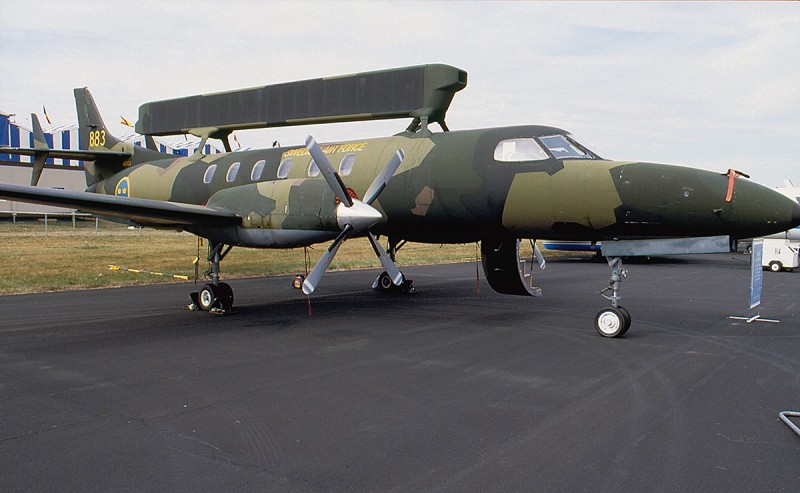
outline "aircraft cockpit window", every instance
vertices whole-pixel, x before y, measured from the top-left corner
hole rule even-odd
[[[251,181],[260,181],[266,162],[265,160],[258,160],[255,164],[251,172]]]
[[[538,143],[532,138],[517,138],[504,140],[498,143],[494,152],[494,160],[504,162],[516,162],[546,160],[550,157]]]
[[[210,184],[212,180],[216,170],[217,166],[216,164],[211,164],[207,169],[204,174],[203,178],[203,182],[206,184]]]
[[[556,158],[561,159],[592,159],[592,156],[589,155],[576,146],[563,135],[553,135],[549,136],[540,137],[541,141]]]
[[[293,158],[287,158],[282,160],[277,170],[277,179],[284,179],[288,177],[293,162]]]
[[[226,175],[226,180],[228,183],[232,183],[235,179],[238,173],[240,166],[240,162],[234,162],[230,167]]]
[[[342,159],[339,168],[339,176],[348,176],[351,174],[356,158],[356,153],[347,153]]]
[[[308,169],[308,176],[311,177],[315,177],[319,175],[320,174],[320,170],[318,166],[314,160],[312,159]]]

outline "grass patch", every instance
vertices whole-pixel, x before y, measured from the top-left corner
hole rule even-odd
[[[188,233],[150,229],[130,229],[123,225],[102,221],[96,230],[94,221],[78,220],[73,228],[71,220],[49,221],[46,226],[43,221],[19,221],[1,220],[0,225],[0,255],[5,259],[0,275],[0,294],[25,293],[168,282],[176,282],[170,278],[141,273],[108,270],[109,265],[194,277],[194,261],[198,250],[197,237]],[[222,277],[227,279],[301,273],[305,270],[304,249],[259,249],[233,248],[221,265]],[[408,243],[398,255],[398,266],[469,261],[476,260],[476,244],[436,245]],[[366,239],[356,238],[343,243],[330,270],[379,268],[380,264]],[[327,247],[327,243],[309,247],[310,266],[314,265]],[[199,273],[201,278],[208,266],[206,261],[207,247],[205,243],[200,249]]]

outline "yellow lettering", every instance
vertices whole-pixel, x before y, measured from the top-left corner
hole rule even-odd
[[[331,154],[351,152],[361,152],[366,148],[367,144],[365,141],[361,143],[339,144],[331,144],[321,147],[322,152],[325,154]],[[285,151],[282,155],[282,159],[289,157],[309,156],[309,152],[306,148],[302,147]]]

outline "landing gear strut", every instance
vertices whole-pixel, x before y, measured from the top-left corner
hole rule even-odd
[[[601,295],[610,301],[612,306],[604,309],[599,312],[595,318],[595,328],[601,336],[611,338],[623,336],[629,330],[631,323],[631,317],[629,312],[623,307],[618,304],[621,297],[619,293],[622,280],[627,277],[627,271],[622,266],[622,257],[608,257],[608,263],[612,270],[608,287],[601,291]]]
[[[383,271],[376,278],[372,285],[373,289],[386,292],[391,291],[398,291],[409,294],[415,292],[412,280],[405,279],[401,272],[402,280],[399,285],[395,285],[391,277],[387,271]],[[398,240],[393,238],[389,238],[387,252],[392,262],[396,262],[396,252],[400,250],[407,242],[404,240]]]
[[[203,285],[199,291],[190,293],[190,302],[187,308],[193,310],[201,310],[213,313],[222,314],[230,312],[233,306],[234,300],[234,296],[232,288],[227,283],[219,281],[219,265],[222,259],[230,252],[232,245],[227,245],[213,240],[209,240],[209,251],[207,259],[211,265],[210,270],[206,272],[206,276],[211,282]]]

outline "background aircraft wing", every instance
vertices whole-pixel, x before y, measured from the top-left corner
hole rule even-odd
[[[156,200],[122,197],[90,193],[0,183],[0,199],[15,200],[54,206],[73,208],[99,215],[130,220],[145,226],[173,226],[181,228],[192,225],[213,227],[234,226],[241,224],[241,217],[234,213],[210,207]]]
[[[89,161],[104,160],[114,160],[122,162],[129,160],[132,154],[124,152],[104,151],[74,150],[64,149],[42,149],[28,148],[6,147],[0,147],[0,154],[10,154],[28,156],[34,156],[45,153],[50,158],[77,160]]]

